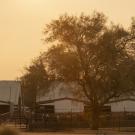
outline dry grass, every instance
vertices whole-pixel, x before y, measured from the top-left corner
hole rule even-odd
[[[19,135],[19,131],[13,128],[11,128],[7,126],[0,126],[0,135]]]

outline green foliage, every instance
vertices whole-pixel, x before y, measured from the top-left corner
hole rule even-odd
[[[37,93],[38,92],[42,90],[46,91],[47,88],[49,84],[48,76],[46,71],[44,65],[40,59],[38,59],[34,61],[33,62],[30,66],[25,68],[25,72],[26,71],[20,79],[21,79],[21,84],[23,92],[24,101],[25,105],[32,106],[34,103],[35,105]]]
[[[59,80],[64,80],[64,79],[66,75],[67,80],[71,81],[78,77],[78,74],[80,70],[79,70],[80,68],[78,62],[78,60],[76,56],[72,51],[66,50],[66,48],[64,46],[60,45],[56,46],[54,46],[47,52],[46,56],[46,60],[48,63],[49,70],[47,71],[52,75],[56,74],[55,75],[55,79],[56,78]],[[75,69],[77,70],[74,70]]]
[[[109,103],[109,101],[119,97],[126,96],[134,92],[134,76],[131,72],[135,64],[135,61],[133,57],[129,56],[125,47],[125,44],[128,44],[129,41],[133,40],[133,38],[126,38],[131,36],[129,32],[125,30],[122,26],[117,25],[113,25],[108,27],[106,24],[106,17],[101,13],[95,12],[90,16],[85,16],[83,13],[80,17],[66,15],[60,16],[58,20],[54,20],[49,24],[45,26],[44,33],[46,42],[52,43],[52,45],[46,54],[46,60],[48,63],[48,71],[55,76],[56,79],[68,80],[77,82],[82,87],[81,91],[85,96],[89,103],[93,116],[93,122],[97,124],[96,119],[98,120],[98,115],[100,115],[100,109],[104,104]]]

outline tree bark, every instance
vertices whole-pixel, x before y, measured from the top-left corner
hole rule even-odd
[[[91,126],[92,131],[93,130],[97,130],[99,127],[100,117],[99,119],[100,113],[100,109],[96,106],[94,106],[91,111],[91,123],[92,121]]]

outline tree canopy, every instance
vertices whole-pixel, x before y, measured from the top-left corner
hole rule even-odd
[[[87,103],[90,109],[91,115],[92,128],[97,130],[100,116],[102,112],[102,108],[104,105],[117,98],[123,98],[127,96],[135,95],[135,69],[134,71],[135,63],[135,20],[133,17],[132,20],[131,25],[129,30],[126,30],[122,25],[107,24],[107,19],[103,13],[95,12],[90,15],[86,15],[82,14],[79,16],[70,16],[66,14],[61,16],[57,19],[52,21],[44,27],[44,41],[50,46],[48,50],[44,53],[29,66],[24,70],[26,71],[22,77],[20,77],[26,105],[33,106],[36,101],[37,92],[43,89],[46,90],[51,80],[57,80],[73,82],[79,86],[78,93]]]
[[[23,95],[25,105],[32,107],[34,107],[34,106],[36,102],[37,92],[38,92],[44,89],[44,91],[46,90],[49,84],[48,75],[43,64],[41,59],[39,58],[33,61],[31,65],[25,68],[25,75],[24,73],[20,79],[21,80],[21,84]]]
[[[125,30],[122,26],[118,25],[114,25],[108,26],[106,23],[107,20],[103,13],[94,12],[92,15],[85,15],[83,14],[78,17],[76,16],[68,16],[67,14],[60,16],[57,20],[53,20],[48,24],[46,26],[44,30],[45,41],[51,45],[50,49],[45,53],[45,60],[49,74],[55,76],[55,79],[59,79],[69,81],[76,81],[81,88],[80,91],[87,100],[92,113],[92,123],[93,129],[97,129],[101,109],[104,105],[115,98],[129,95],[134,92],[135,81],[134,71],[135,59],[127,53],[126,46],[124,46],[129,44],[127,43],[135,38],[129,31]]]

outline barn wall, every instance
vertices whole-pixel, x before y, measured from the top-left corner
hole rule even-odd
[[[84,106],[82,102],[79,102],[71,100],[61,100],[59,101],[55,101],[54,103],[55,107],[55,111],[56,113],[61,112],[83,112],[84,108]]]
[[[131,112],[135,112],[135,101],[128,100],[126,101],[122,101],[109,104],[111,105],[111,111],[114,112],[125,112],[123,111]]]
[[[0,100],[3,101],[9,102],[9,101],[13,103],[15,105],[19,104],[18,103],[18,100],[21,93],[21,90],[20,83],[16,81],[0,81]]]

